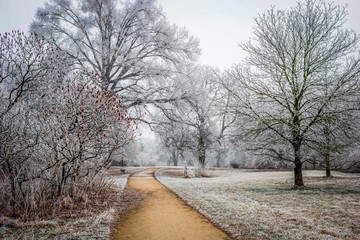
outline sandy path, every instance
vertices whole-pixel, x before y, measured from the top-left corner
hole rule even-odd
[[[127,213],[116,225],[116,229],[112,235],[112,239],[121,240],[176,240],[180,239],[201,240],[212,240],[231,239],[227,234],[217,228],[212,224],[203,216],[183,202],[183,201],[161,184],[153,177],[153,172],[157,169],[149,169],[135,174],[130,177],[128,183],[129,187],[137,190],[146,197],[139,207],[133,211]]]

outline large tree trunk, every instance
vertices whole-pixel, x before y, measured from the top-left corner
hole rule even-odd
[[[198,159],[199,163],[199,167],[202,169],[206,168],[205,167],[205,151],[201,151],[201,152]]]
[[[299,110],[300,103],[299,99],[296,99],[295,104],[294,104],[296,109],[295,114],[293,120],[293,128],[292,132],[293,138],[293,144],[292,142],[294,153],[294,162],[295,166],[294,171],[294,185],[297,186],[304,186],[302,172],[302,164],[300,154],[300,150],[301,146],[302,138],[300,133],[301,125]]]
[[[304,186],[302,172],[302,163],[300,162],[296,163],[295,164],[294,172],[295,176],[295,180],[294,182],[295,186]]]
[[[331,177],[330,161],[330,160],[328,156],[327,155],[326,164],[326,168],[325,166],[326,170],[326,177]]]
[[[195,176],[197,177],[201,177],[204,169],[205,168],[206,160],[206,152],[205,143],[202,137],[200,137],[198,141],[198,164],[197,168],[195,172]]]
[[[295,144],[294,147],[295,159],[294,164],[295,162],[294,175],[294,185],[297,186],[304,186],[302,172],[302,163],[300,159],[300,146],[297,144]]]

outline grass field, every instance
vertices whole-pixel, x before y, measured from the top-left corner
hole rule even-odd
[[[323,177],[325,173],[321,171],[304,171],[304,179],[306,187],[299,189],[293,189],[293,173],[284,171],[264,171],[260,172],[245,170],[207,170],[210,177],[202,178],[183,179],[181,169],[164,169],[157,172],[157,178],[187,202],[237,239],[360,239],[360,174],[348,174],[337,172],[333,173],[334,177],[328,179]]]

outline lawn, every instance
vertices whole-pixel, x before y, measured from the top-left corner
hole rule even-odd
[[[181,176],[181,169],[162,169],[156,173],[158,179],[187,202],[237,239],[360,239],[360,174],[348,174],[337,172],[333,173],[334,177],[328,179],[324,177],[325,173],[321,171],[304,171],[304,179],[306,187],[299,189],[293,189],[293,173],[286,171],[261,171],[239,170],[207,170],[209,177],[185,179]]]

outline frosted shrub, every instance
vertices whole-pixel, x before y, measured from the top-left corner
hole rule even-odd
[[[132,126],[134,123],[123,106],[121,98],[112,93],[97,86],[99,79],[96,74],[83,72],[75,72],[68,70],[65,55],[60,51],[44,40],[38,39],[34,34],[28,37],[17,31],[10,34],[0,35],[1,67],[0,96],[4,101],[0,101],[0,187],[3,194],[0,198],[0,208],[3,215],[31,219],[40,218],[60,211],[65,205],[61,203],[66,199],[74,203],[81,202],[87,203],[89,192],[93,195],[102,191],[96,183],[105,168],[109,166],[113,152],[125,146],[133,136]]]

